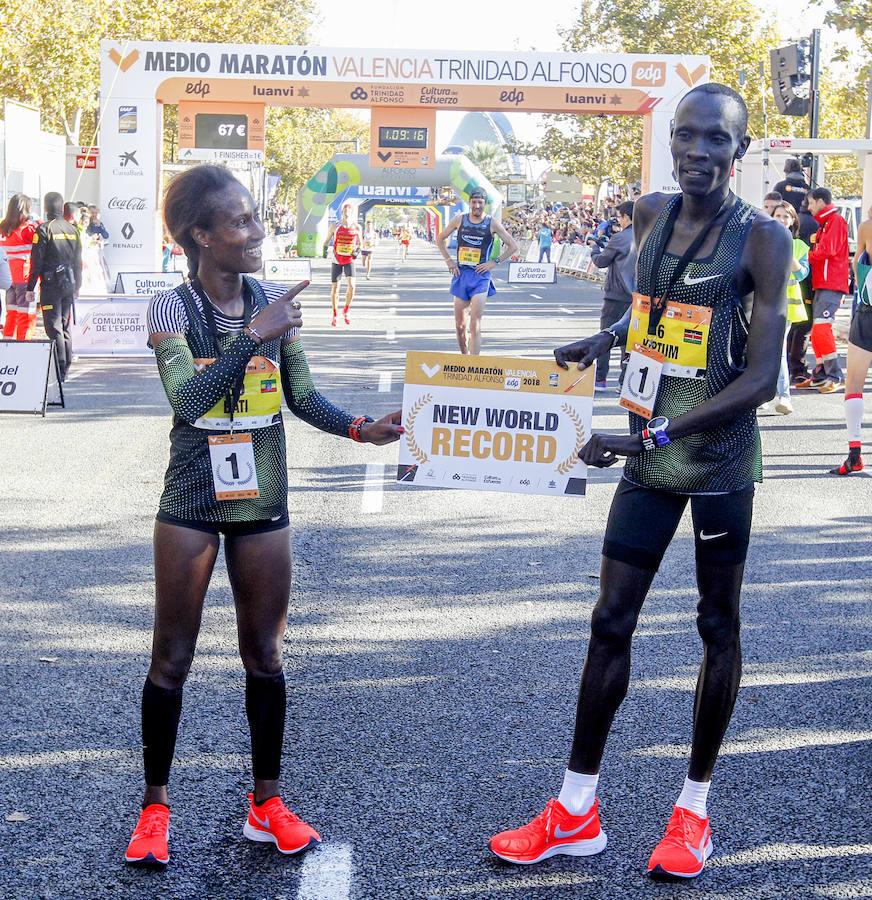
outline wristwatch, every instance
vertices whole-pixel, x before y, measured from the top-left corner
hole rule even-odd
[[[670,423],[668,418],[664,416],[658,416],[649,421],[641,433],[643,449],[649,451],[659,447],[664,447],[671,443],[667,430]]]

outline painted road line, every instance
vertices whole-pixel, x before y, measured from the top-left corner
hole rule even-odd
[[[559,307],[560,311],[565,313],[569,315],[574,315],[574,311],[564,307]]]
[[[380,513],[383,506],[383,494],[385,470],[384,464],[378,463],[368,463],[366,467],[361,504],[361,513]]]
[[[394,326],[389,326],[386,330],[386,340],[389,342],[396,342],[396,330]]]
[[[538,300],[544,299],[541,297],[543,296],[534,293],[531,293],[530,296]]]
[[[350,896],[352,867],[352,847],[346,843],[336,845],[324,845],[306,855],[300,871],[301,878],[297,900],[346,900]]]
[[[392,373],[389,371],[384,371],[379,374],[378,393],[389,393],[391,389],[392,379]]]

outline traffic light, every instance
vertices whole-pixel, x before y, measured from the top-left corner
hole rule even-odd
[[[786,115],[805,116],[809,111],[809,88],[811,76],[811,51],[809,39],[804,39],[800,42],[771,50],[770,55],[772,86],[775,102],[779,112]]]

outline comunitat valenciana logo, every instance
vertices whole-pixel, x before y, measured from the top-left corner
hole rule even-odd
[[[664,85],[666,78],[666,63],[658,61],[641,61],[634,63],[632,68],[631,81],[633,85],[656,87]]]

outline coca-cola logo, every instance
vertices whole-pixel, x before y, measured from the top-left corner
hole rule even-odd
[[[146,207],[146,198],[142,197],[124,197],[112,196],[107,204],[108,209],[123,210],[145,211]]]

